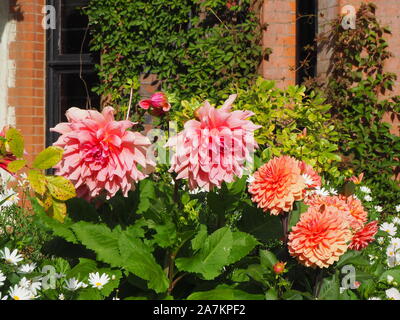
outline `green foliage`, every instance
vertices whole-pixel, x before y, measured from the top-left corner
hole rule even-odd
[[[17,129],[13,128],[9,128],[6,132],[5,138],[7,139],[7,142],[10,152],[18,158],[19,158],[23,157],[24,149],[24,140],[22,135]]]
[[[249,110],[255,113],[251,120],[256,124],[261,125],[260,129],[256,131],[255,137],[259,144],[265,146],[262,157],[265,161],[274,156],[289,155],[305,161],[319,171],[325,172],[332,177],[338,177],[339,173],[337,169],[338,163],[341,159],[337,153],[339,137],[333,124],[330,119],[330,105],[325,103],[325,99],[314,92],[305,95],[306,87],[290,86],[285,90],[277,88],[274,82],[259,78],[253,87],[238,90],[238,97],[235,104],[235,109]]]
[[[47,148],[38,154],[34,160],[33,164],[33,168],[43,170],[51,168],[61,161],[64,150],[62,148],[54,146],[52,146]]]
[[[227,285],[220,285],[215,288],[209,291],[194,292],[186,299],[191,300],[264,300],[264,296],[260,294],[250,294],[241,290],[231,287]]]
[[[222,268],[239,260],[245,256],[256,246],[257,242],[254,237],[242,232],[233,232],[227,227],[219,229],[209,236],[207,234],[205,227],[203,227],[193,240],[192,243],[192,248],[195,253],[191,257],[185,258],[180,258],[176,260],[177,267],[181,270],[200,274],[207,280],[211,280],[221,274]]]
[[[345,160],[342,168],[350,169],[355,173],[365,172],[364,180],[373,190],[373,197],[378,198],[380,202],[384,203],[386,212],[395,212],[394,207],[400,191],[399,184],[392,179],[400,157],[400,138],[390,133],[390,125],[384,122],[383,118],[385,114],[390,115],[391,119],[400,118],[400,96],[390,96],[397,78],[395,74],[384,70],[385,63],[392,55],[388,50],[388,44],[385,37],[391,33],[389,29],[380,25],[375,14],[376,8],[375,4],[363,4],[358,11],[356,29],[343,30],[339,21],[334,21],[329,31],[320,37],[321,45],[332,48],[331,66],[329,75],[325,81],[319,84],[332,107],[331,111],[336,123],[336,129],[339,135],[340,143],[339,150]]]
[[[92,0],[83,11],[89,18],[90,30],[92,34],[91,50],[101,52],[101,64],[97,66],[101,84],[96,88],[96,92],[105,96],[108,103],[126,106],[131,86],[127,84],[129,79],[136,79],[142,74],[156,74],[165,89],[187,99],[194,95],[202,95],[207,92],[207,97],[219,98],[222,90],[233,84],[247,85],[254,79],[262,56],[260,43],[261,31],[257,14],[261,1],[243,0],[229,9],[224,1],[210,1],[188,0],[181,1],[165,0],[139,1],[117,0]],[[138,102],[138,95],[134,95],[134,102]]]

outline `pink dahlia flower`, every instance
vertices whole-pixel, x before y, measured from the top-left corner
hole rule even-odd
[[[217,109],[211,106],[207,101],[197,110],[196,115],[199,120],[190,120],[185,123],[184,130],[177,135],[169,139],[166,146],[177,148],[172,158],[170,172],[175,172],[178,174],[177,179],[188,179],[190,189],[192,190],[198,187],[202,188],[208,191],[215,186],[219,188],[222,182],[233,182],[235,176],[242,177],[246,162],[252,163],[253,159],[253,150],[259,146],[255,141],[253,133],[259,126],[254,125],[250,120],[245,120],[254,114],[249,111],[231,111],[231,107],[237,95],[231,95],[221,108]]]
[[[71,108],[65,113],[69,122],[59,124],[50,130],[62,134],[54,144],[65,149],[62,161],[56,166],[58,175],[62,175],[72,181],[76,187],[78,196],[89,200],[105,192],[107,200],[112,197],[121,189],[125,197],[129,191],[134,188],[134,183],[145,178],[154,164],[146,155],[150,142],[148,138],[139,133],[128,131],[135,123],[128,121],[114,121],[114,108],[106,107],[101,113],[97,111]],[[143,172],[139,170],[138,165],[142,166]]]

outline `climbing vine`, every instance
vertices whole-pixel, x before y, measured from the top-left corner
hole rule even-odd
[[[328,103],[332,104],[331,112],[339,134],[340,150],[343,160],[342,165],[347,169],[351,169],[358,174],[363,172],[366,183],[373,187],[376,199],[387,204],[385,212],[395,212],[394,207],[399,195],[399,183],[393,177],[399,172],[400,144],[400,138],[390,132],[391,125],[383,121],[384,115],[390,115],[391,120],[400,119],[400,97],[391,95],[396,79],[396,74],[386,71],[385,64],[392,55],[389,51],[386,36],[391,34],[389,28],[380,25],[375,14],[376,6],[370,3],[362,5],[357,13],[356,29],[344,30],[339,20],[335,20],[328,32],[320,36],[318,40],[322,48],[332,48],[332,53],[328,77],[322,82],[314,82],[325,94]]]
[[[262,29],[266,26],[261,26],[257,15],[261,1],[241,0],[236,1],[206,0],[184,0],[180,1],[170,0],[133,1],[127,0],[92,0],[84,10],[89,19],[89,25],[92,36],[91,49],[101,53],[101,62],[97,67],[101,83],[95,90],[105,98],[104,103],[116,105],[127,105],[131,86],[127,83],[133,79],[138,79],[140,75],[156,74],[161,88],[175,94],[180,98],[189,98],[194,95],[205,96],[219,100],[225,89],[232,85],[245,85],[250,83],[256,78],[258,66],[263,54],[260,42]],[[138,101],[139,95],[135,94],[134,102]]]

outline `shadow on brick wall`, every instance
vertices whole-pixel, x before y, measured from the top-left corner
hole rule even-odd
[[[4,0],[0,0],[0,41],[1,41],[3,33],[8,22],[12,20],[18,21],[22,21],[24,18],[24,16],[20,6],[18,3],[18,0],[10,0],[12,1]]]

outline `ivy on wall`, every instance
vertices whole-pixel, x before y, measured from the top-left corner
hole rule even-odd
[[[366,182],[375,192],[374,197],[387,205],[385,213],[395,212],[394,206],[398,201],[400,192],[399,183],[393,179],[399,168],[400,150],[400,138],[390,133],[390,125],[382,121],[385,114],[390,114],[392,119],[396,118],[400,120],[400,96],[390,96],[396,80],[396,75],[390,72],[386,72],[384,68],[385,63],[392,55],[389,51],[385,35],[390,34],[390,30],[386,27],[381,26],[375,15],[376,6],[371,3],[362,5],[357,13],[356,29],[343,30],[340,21],[334,21],[329,32],[321,36],[319,40],[322,46],[332,47],[331,68],[328,76],[324,81],[317,84],[322,90],[327,98],[327,102],[332,105],[331,112],[336,124],[336,129],[339,133],[340,151],[343,156],[343,166],[347,169],[351,169],[358,174],[364,172]]]
[[[92,0],[83,11],[89,18],[89,25],[92,36],[91,49],[101,53],[101,63],[97,66],[101,84],[94,90],[107,98],[105,102],[115,105],[126,105],[131,87],[126,83],[130,79],[136,79],[142,74],[156,74],[161,83],[162,89],[174,93],[180,98],[189,98],[194,95],[218,100],[225,89],[233,85],[247,85],[257,77],[257,70],[263,54],[260,42],[263,26],[260,25],[257,12],[262,1],[240,0],[235,1],[207,0],[150,0],[145,1],[135,0]],[[135,100],[139,98],[136,93]]]

